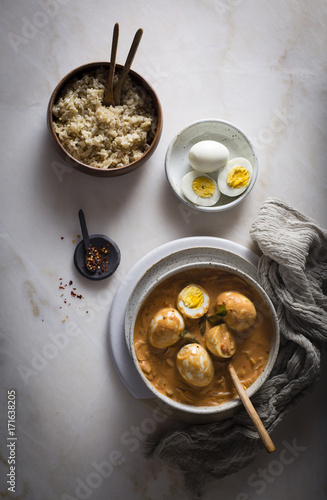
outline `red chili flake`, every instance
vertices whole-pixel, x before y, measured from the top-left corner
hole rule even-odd
[[[71,291],[71,296],[76,297],[76,293],[73,291]]]
[[[90,251],[86,257],[86,268],[92,272],[97,272],[100,276],[104,272],[108,270],[108,263],[109,251],[105,247],[97,248],[91,245]],[[109,243],[106,245],[109,246]]]
[[[59,288],[60,289],[66,289],[64,287],[60,285]]]
[[[62,236],[61,239],[62,240],[65,238]]]
[[[73,281],[71,279],[69,282],[70,287],[73,283]]]

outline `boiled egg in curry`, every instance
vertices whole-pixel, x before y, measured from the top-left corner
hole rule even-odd
[[[179,338],[181,333],[185,327],[183,318],[179,311],[173,308],[162,308],[156,313],[151,322],[148,333],[148,338],[151,345],[158,348],[165,348],[174,344]]]
[[[203,387],[209,385],[214,376],[214,366],[209,354],[203,347],[196,343],[191,343],[182,347],[177,354],[176,363],[177,368],[180,374],[186,382],[197,387]]]
[[[241,331],[251,327],[255,323],[256,317],[256,309],[252,301],[243,294],[233,291],[227,291],[218,295],[216,303],[217,310],[220,306],[224,306],[226,310],[226,314],[224,317],[224,321],[228,326],[237,331]]]
[[[186,317],[192,319],[199,318],[206,314],[209,308],[210,302],[209,297],[207,293],[200,285],[190,284],[181,290],[177,298],[177,307],[181,314]]]
[[[223,323],[215,326],[208,331],[205,336],[205,341],[207,349],[214,355],[218,358],[230,358],[235,354],[237,345],[234,337],[230,330],[228,329],[227,325]]]

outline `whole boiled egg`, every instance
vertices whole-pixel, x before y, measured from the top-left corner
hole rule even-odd
[[[188,318],[194,319],[199,318],[206,314],[209,308],[210,303],[208,295],[203,288],[198,285],[190,284],[181,290],[177,298],[177,307],[181,314]]]
[[[165,348],[174,344],[179,338],[181,333],[185,328],[183,316],[174,308],[163,308],[158,311],[151,320],[148,333],[148,339],[152,346],[159,348]]]
[[[209,176],[201,172],[195,171],[191,171],[185,175],[182,179],[181,185],[182,191],[186,198],[193,203],[197,205],[204,206],[211,206],[215,204],[219,200],[220,194],[216,181]]]
[[[240,157],[228,161],[226,165],[219,170],[217,182],[219,189],[222,193],[228,196],[232,197],[237,196],[241,194],[248,188],[251,178],[253,174],[253,168],[251,164],[247,159]]]
[[[203,172],[210,173],[216,171],[220,168],[224,166],[227,162],[229,158],[229,151],[227,147],[220,143],[216,141],[212,140],[204,140],[198,142],[191,147],[188,154],[188,158],[191,165],[195,170]]]
[[[206,331],[205,340],[207,349],[218,358],[230,358],[235,354],[236,350],[236,343],[235,339],[233,335],[228,328],[226,324],[223,323],[213,327],[207,333]]]
[[[212,380],[214,376],[214,366],[211,358],[207,351],[203,347],[196,343],[184,345],[177,354],[176,361],[176,365],[179,372],[185,381],[192,385],[199,387],[203,387],[209,384]]]
[[[217,309],[223,305],[226,310],[226,315],[223,317],[224,321],[228,326],[237,331],[242,331],[252,326],[255,322],[257,314],[255,306],[249,298],[239,292],[231,291],[227,291],[218,295],[216,302]]]

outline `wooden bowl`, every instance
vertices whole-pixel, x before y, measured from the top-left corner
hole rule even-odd
[[[161,136],[163,120],[161,104],[156,93],[149,83],[141,76],[132,70],[129,71],[129,75],[135,83],[144,88],[147,93],[151,96],[157,117],[157,128],[153,139],[150,146],[140,159],[122,167],[108,169],[104,169],[91,166],[76,159],[67,151],[60,141],[55,131],[54,124],[53,107],[64,90],[67,85],[75,78],[100,68],[109,69],[110,62],[95,62],[80,66],[67,74],[57,85],[52,94],[48,105],[47,114],[47,120],[50,133],[54,141],[56,146],[68,164],[80,171],[89,175],[101,177],[113,177],[123,175],[135,170],[145,163],[151,157],[158,145]],[[116,64],[116,69],[122,70],[122,65]]]

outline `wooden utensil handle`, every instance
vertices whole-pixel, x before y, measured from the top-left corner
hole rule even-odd
[[[135,35],[130,49],[124,66],[117,83],[114,89],[114,97],[116,105],[120,103],[120,95],[122,86],[125,80],[130,69],[136,53],[139,44],[143,34],[143,30],[144,29],[140,28]]]
[[[238,394],[244,406],[257,430],[262,441],[268,452],[270,453],[276,450],[276,449],[270,437],[261,420],[241,383],[232,364],[230,362],[228,365],[228,369]]]
[[[103,104],[107,106],[113,105],[115,104],[114,100],[113,85],[115,69],[116,59],[117,48],[118,44],[119,32],[119,25],[117,22],[114,27],[112,43],[110,63],[109,70],[108,82],[106,91],[103,100]]]

